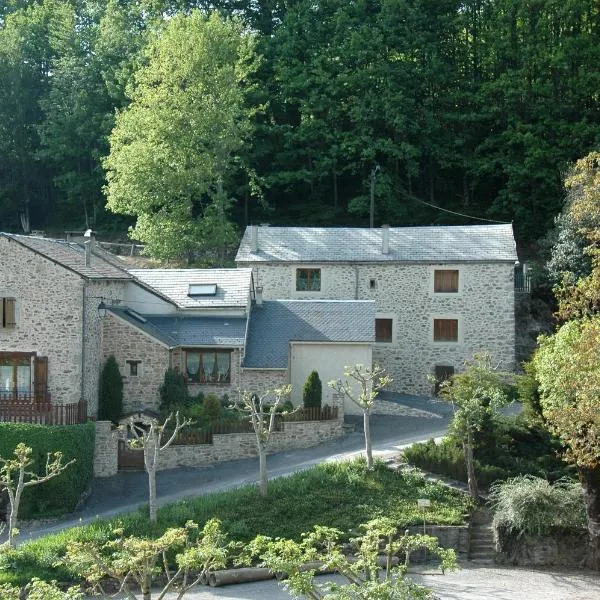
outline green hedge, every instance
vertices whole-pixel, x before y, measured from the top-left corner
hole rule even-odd
[[[43,484],[25,489],[19,514],[19,519],[43,516],[52,516],[73,511],[82,495],[89,487],[93,474],[93,460],[95,437],[95,425],[91,422],[81,425],[59,426],[49,426],[19,423],[1,423],[0,424],[0,457],[12,457],[15,448],[20,441],[33,448],[33,457],[35,461],[30,469],[40,474],[44,472],[47,454],[57,451],[62,451],[65,462],[75,458],[76,462],[55,478]]]

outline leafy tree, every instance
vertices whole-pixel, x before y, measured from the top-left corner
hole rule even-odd
[[[600,569],[600,409],[598,401],[600,383],[600,315],[595,315],[587,319],[573,320],[562,325],[554,335],[541,338],[533,360],[540,393],[540,401],[544,417],[551,431],[558,436],[566,448],[565,459],[576,466],[585,495],[589,540],[588,562],[592,568]]]
[[[406,600],[426,600],[435,598],[433,593],[425,587],[414,583],[406,574],[410,553],[423,548],[440,557],[442,571],[457,568],[455,551],[439,548],[437,538],[425,535],[398,535],[398,527],[391,519],[379,518],[361,526],[362,534],[352,541],[356,549],[356,556],[348,558],[345,551],[347,547],[340,544],[341,532],[333,528],[318,526],[311,532],[304,534],[301,542],[279,538],[274,540],[265,536],[259,536],[247,545],[243,559],[247,560],[259,557],[268,568],[288,576],[285,583],[293,597],[304,597],[314,600],[328,599],[335,600],[355,599]],[[332,570],[346,578],[347,583],[339,584],[334,582],[318,583],[314,577],[320,570],[328,571]]]
[[[379,392],[384,388],[390,385],[392,381],[391,377],[385,374],[385,370],[378,365],[370,368],[360,364],[344,367],[344,380],[333,380],[329,382],[328,386],[349,399],[361,409],[363,413],[366,458],[368,468],[373,469],[373,460],[370,430],[370,415]],[[355,389],[355,384],[358,384],[358,390]]]
[[[478,438],[485,429],[493,427],[493,418],[499,408],[509,402],[505,389],[505,384],[502,377],[492,363],[491,357],[487,354],[473,356],[473,360],[465,363],[465,370],[454,375],[440,384],[440,393],[442,397],[454,405],[454,415],[450,428],[452,435],[456,436],[462,443],[466,466],[469,491],[471,496],[476,502],[479,498],[479,493],[475,471],[474,450]]]
[[[116,359],[114,355],[110,355],[107,360],[101,373],[100,380],[99,406],[98,411],[98,419],[110,421],[117,423],[123,414],[123,378],[120,372]]]
[[[148,425],[143,426],[136,423],[131,418],[128,424],[129,430],[134,438],[127,441],[131,448],[143,450],[145,470],[148,476],[149,492],[149,517],[151,522],[156,522],[157,518],[156,475],[160,454],[174,442],[180,430],[191,423],[190,419],[181,420],[178,411],[174,416],[174,428],[170,431],[173,414],[172,412],[161,425],[156,419],[152,419]],[[165,433],[169,434],[168,440],[162,441]]]
[[[0,597],[4,600],[21,600],[21,598],[26,597],[30,600],[84,600],[84,594],[75,586],[70,587],[64,591],[58,586],[56,580],[49,583],[34,577],[28,585],[23,589],[7,584],[0,584]]]
[[[322,384],[317,371],[313,370],[309,375],[303,389],[303,404],[305,408],[321,408],[322,398]]]
[[[137,216],[137,223],[130,236],[147,244],[147,252],[158,258],[193,256],[197,250],[218,247],[221,251],[235,239],[235,230],[228,218],[230,203],[226,185],[239,167],[239,159],[245,142],[251,133],[250,111],[246,105],[248,78],[257,68],[254,38],[239,20],[221,18],[217,12],[207,16],[195,9],[188,15],[178,15],[169,21],[147,50],[147,65],[136,71],[134,84],[127,90],[132,103],[117,115],[116,125],[110,137],[110,153],[104,163],[107,173],[106,192],[110,211]]]
[[[0,457],[0,490],[6,489],[10,507],[8,526],[8,545],[13,546],[14,536],[18,533],[17,526],[18,512],[23,491],[29,487],[40,485],[59,475],[75,461],[74,459],[66,463],[62,463],[62,452],[56,452],[52,455],[48,454],[43,476],[26,469],[33,464],[32,454],[34,450],[23,443],[19,443],[14,451],[15,458],[6,458]]]
[[[253,392],[245,391],[241,394],[241,398],[234,404],[234,408],[248,416],[255,434],[259,459],[260,482],[259,487],[261,497],[267,497],[268,493],[267,452],[272,433],[275,429],[277,409],[290,394],[292,389],[290,385],[280,388],[266,391],[259,395]]]

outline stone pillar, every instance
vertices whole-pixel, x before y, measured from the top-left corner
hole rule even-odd
[[[108,477],[116,474],[118,470],[118,432],[112,430],[112,423],[109,421],[96,421],[95,426],[96,431],[95,438],[95,444],[93,468],[95,477]]]

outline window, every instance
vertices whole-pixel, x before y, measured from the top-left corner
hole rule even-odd
[[[128,375],[134,377],[141,375],[141,360],[126,360],[126,364],[128,365]]]
[[[458,342],[458,319],[434,319],[434,333],[433,337],[434,341],[443,342]]]
[[[369,281],[369,285],[370,289],[375,289],[376,287],[376,279],[372,278]]]
[[[434,293],[458,293],[459,285],[459,270],[434,270]]]
[[[205,284],[189,284],[188,292],[188,296],[192,297],[199,296],[215,296],[217,291],[217,284],[213,283],[209,283]]]
[[[449,379],[454,375],[455,371],[453,366],[439,365],[435,365],[435,386],[434,395],[437,396],[439,395],[440,387],[443,382]]]
[[[296,291],[321,291],[321,269],[296,269]]]
[[[230,383],[230,375],[231,355],[231,351],[221,351],[203,350],[201,351],[189,350],[185,354],[186,366],[185,371],[187,379],[191,382],[202,383],[210,383],[219,384]]]
[[[9,298],[5,297],[0,299],[0,320],[2,328],[14,328],[16,325],[16,300],[13,298]]]
[[[389,318],[376,318],[375,323],[375,341],[378,343],[393,343],[393,319]]]
[[[35,391],[35,399],[44,402],[47,398],[47,357],[39,357],[30,353],[14,352],[0,352],[0,398],[23,399],[32,399]]]

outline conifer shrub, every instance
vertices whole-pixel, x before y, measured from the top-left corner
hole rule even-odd
[[[308,377],[303,390],[303,402],[304,408],[321,408],[322,398],[322,384],[317,371],[313,370]]]
[[[218,419],[222,416],[223,412],[223,407],[220,400],[217,395],[213,393],[207,394],[202,403],[204,415],[210,420],[214,420]]]
[[[159,388],[160,402],[159,407],[161,414],[168,414],[171,412],[183,409],[188,404],[189,398],[185,379],[182,373],[175,369],[168,368],[165,373],[163,382]]]
[[[101,373],[100,381],[98,419],[117,423],[121,417],[123,412],[123,379],[118,366],[115,356],[111,354],[108,358]]]

